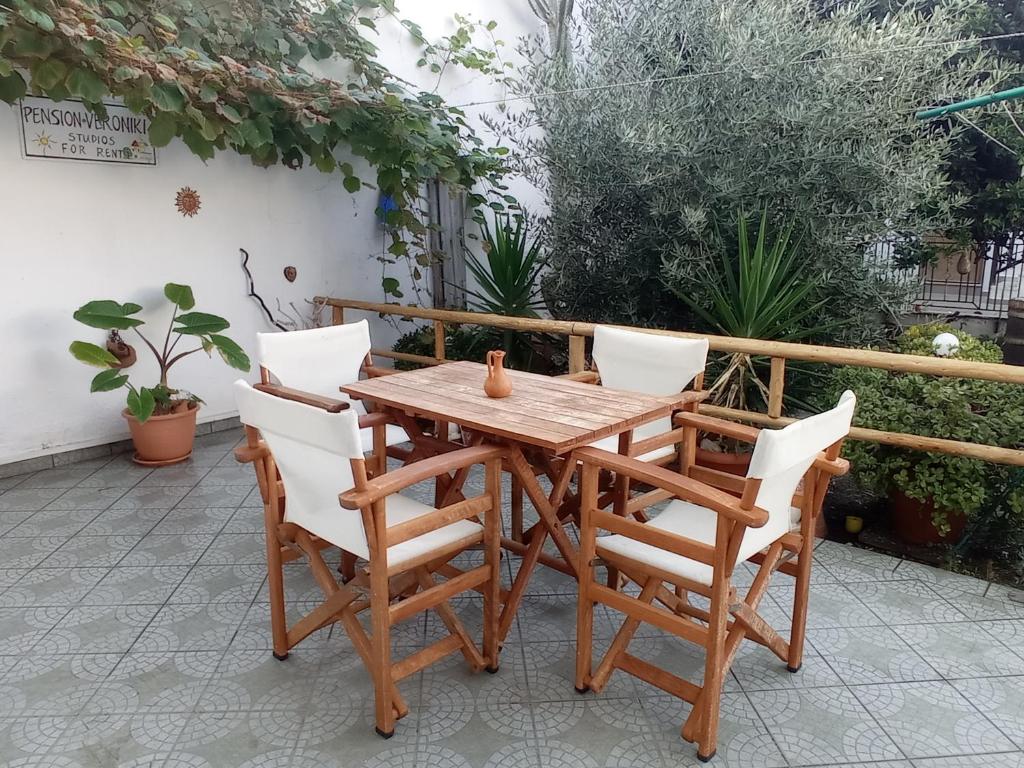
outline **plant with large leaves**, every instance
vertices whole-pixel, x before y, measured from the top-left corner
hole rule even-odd
[[[800,239],[793,240],[793,224],[785,224],[769,244],[769,216],[766,208],[762,213],[755,242],[751,242],[747,219],[742,213],[738,216],[735,250],[723,249],[718,259],[709,253],[698,275],[708,304],[698,300],[687,288],[693,288],[691,282],[673,278],[671,270],[667,270],[669,287],[708,326],[708,330],[732,337],[781,341],[804,341],[826,331],[832,326],[816,321],[826,300],[818,297],[819,282],[801,259]],[[751,400],[759,396],[767,405],[768,387],[763,382],[754,357],[745,353],[732,353],[719,362],[721,370],[709,390],[713,403],[747,410]]]
[[[151,387],[134,387],[118,365],[120,361],[106,348],[89,342],[73,341],[69,348],[72,355],[81,362],[104,369],[92,379],[91,392],[105,392],[127,388],[127,409],[141,423],[155,415],[170,413],[199,401],[196,397],[168,387],[168,372],[178,361],[201,351],[210,354],[215,349],[227,364],[242,371],[250,370],[250,360],[242,348],[222,332],[230,327],[228,321],[217,315],[194,311],[195,301],[191,286],[167,282],[163,293],[173,305],[172,317],[160,348],[139,330],[145,322],[136,316],[144,308],[136,303],[122,303],[112,300],[96,300],[83,305],[72,316],[87,326],[108,331],[134,331],[156,357],[160,373],[159,383]],[[179,343],[186,337],[194,340],[199,346],[176,352]]]

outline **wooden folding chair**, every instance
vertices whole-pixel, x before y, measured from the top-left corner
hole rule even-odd
[[[708,761],[716,752],[721,688],[741,641],[747,637],[769,648],[795,673],[802,662],[813,545],[813,528],[831,477],[845,472],[849,466],[837,456],[849,429],[855,406],[854,394],[846,391],[835,408],[777,430],[760,430],[688,414],[678,415],[689,440],[695,440],[696,430],[721,430],[734,437],[756,441],[748,474],[723,490],[696,478],[702,474],[692,463],[692,448],[684,445],[681,473],[588,446],[574,453],[581,464],[581,534],[576,683],[577,692],[602,691],[615,668],[623,670],[693,704],[693,709],[682,729],[682,738],[698,744],[698,758]],[[628,646],[640,623],[647,622],[707,649],[703,687],[683,679],[628,653]],[[796,594],[790,638],[788,642],[756,612],[773,573],[779,569],[796,576]],[[655,488],[611,512],[601,509],[598,499],[598,474],[602,469]],[[628,615],[596,670],[592,670],[593,607],[599,602]],[[641,588],[637,597],[596,582],[595,566],[605,564]],[[736,564],[749,560],[761,566],[744,597],[730,582]],[[624,514],[635,501],[642,507],[671,500],[661,513],[644,524]],[[707,611],[691,603],[689,592],[711,599]],[[800,509],[799,529],[792,531],[792,504]],[[598,538],[599,529],[613,534]]]
[[[367,320],[358,322],[283,333],[257,333],[257,350],[262,384],[277,383],[290,388],[333,399],[347,400],[338,387],[358,381],[361,373],[372,377],[395,372],[374,366],[370,352],[371,344]],[[409,441],[409,437],[401,427],[380,416],[369,415],[363,401],[351,401],[351,406],[360,417],[360,438],[364,453],[372,454],[371,475],[386,472],[387,454],[403,459],[408,458],[408,450],[396,447]]]
[[[608,326],[595,326],[592,355],[593,363],[591,370],[569,375],[565,377],[618,390],[654,395],[674,395],[683,391],[692,383],[695,390],[693,399],[684,405],[684,410],[694,412],[704,395],[700,393],[709,345],[707,339],[688,339],[634,331]],[[677,457],[677,447],[682,441],[683,429],[674,427],[671,417],[664,417],[639,426],[624,436],[612,435],[593,443],[593,447],[613,452],[626,453],[643,461],[661,465],[672,463]],[[513,476],[511,488],[511,537],[516,541],[523,540],[523,494],[519,482]],[[606,474],[601,481],[602,491],[608,488],[610,479]],[[627,440],[626,445],[620,445],[620,440]]]
[[[500,478],[504,449],[480,446],[454,451],[368,479],[355,410],[347,403],[273,385],[257,385],[255,389],[240,379],[234,387],[248,445],[236,451],[237,459],[254,463],[264,503],[274,657],[284,660],[290,649],[315,630],[339,621],[372,673],[375,688],[377,733],[387,738],[393,734],[395,721],[409,711],[395,683],[459,649],[473,670],[497,671],[499,646],[497,631],[500,602]],[[410,485],[477,464],[485,465],[485,493],[436,509],[397,492]],[[433,608],[450,631],[447,637],[397,662],[391,662],[390,626]],[[305,556],[326,601],[290,626],[286,622],[283,562]],[[452,597],[470,589],[483,592],[483,647],[479,650],[448,603]],[[344,585],[338,583],[319,551],[330,544],[369,563]],[[456,554],[483,543],[485,563],[439,583],[434,577]],[[357,618],[358,611],[370,609],[372,632],[368,637]]]

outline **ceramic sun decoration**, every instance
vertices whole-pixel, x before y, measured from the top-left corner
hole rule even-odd
[[[512,391],[512,384],[503,366],[503,362],[505,355],[504,351],[491,350],[487,354],[486,361],[488,374],[483,387],[486,395],[492,398],[503,398],[509,396]]]

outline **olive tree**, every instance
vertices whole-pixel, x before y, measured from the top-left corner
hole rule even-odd
[[[803,0],[578,0],[565,56],[537,41],[524,43],[530,58],[520,83],[530,99],[526,111],[511,115],[503,127],[520,141],[525,172],[545,189],[550,212],[544,229],[553,262],[544,289],[554,314],[588,320],[678,326],[695,320],[672,290],[701,299],[701,265],[717,251],[727,251],[737,216],[767,209],[770,219],[795,223],[808,277],[818,280],[826,300],[815,323],[850,341],[870,339],[896,296],[885,272],[865,264],[865,245],[894,231],[924,232],[947,227],[956,219],[958,202],[943,171],[953,135],[917,123],[914,111],[943,100],[966,98],[997,86],[1000,77],[966,38],[967,21],[977,6],[972,0],[939,0],[924,16],[908,6],[879,17],[868,4],[838,2],[827,13]]]

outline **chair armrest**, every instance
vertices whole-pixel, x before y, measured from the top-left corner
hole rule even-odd
[[[768,512],[758,507],[747,509],[741,508],[739,499],[714,487],[659,466],[640,461],[634,458],[586,446],[573,452],[575,459],[586,464],[591,464],[621,474],[648,485],[663,489],[682,499],[703,505],[719,514],[726,516],[749,527],[757,528],[767,524]]]
[[[841,476],[847,474],[850,468],[850,464],[848,460],[841,458],[830,460],[821,455],[814,463],[814,467],[833,476]]]
[[[369,428],[380,425],[386,425],[392,423],[385,413],[378,412],[365,414],[358,416],[358,425],[360,429]]]
[[[361,370],[366,374],[368,378],[376,378],[401,373],[401,371],[391,368],[387,368],[376,366],[364,365]]]
[[[730,421],[689,412],[683,412],[675,415],[675,423],[680,426],[693,428],[750,443],[756,442],[760,429]]]
[[[556,378],[560,378],[584,383],[597,384],[600,379],[599,373],[595,371],[583,371],[575,373],[570,373],[558,375]]]
[[[248,463],[253,462],[266,456],[269,452],[268,448],[262,441],[256,446],[239,446],[233,451],[234,456],[239,463]]]
[[[379,500],[417,483],[475,464],[481,464],[490,460],[502,458],[506,455],[506,450],[498,446],[475,446],[454,451],[409,464],[370,480],[362,490],[352,489],[340,495],[341,505],[348,509],[357,509],[364,508]]]
[[[338,413],[349,408],[351,404],[347,401],[324,397],[300,390],[272,384],[261,384],[254,384],[254,389],[283,399],[301,403],[322,409],[330,413]]]

